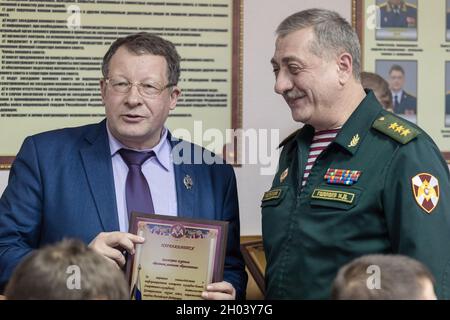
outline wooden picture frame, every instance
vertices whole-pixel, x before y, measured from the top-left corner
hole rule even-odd
[[[264,277],[266,265],[266,261],[264,251],[262,238],[261,240],[245,241],[240,244],[241,252],[244,258],[247,267],[252,276],[263,295],[265,294],[265,279]]]
[[[205,85],[198,81],[198,86],[205,89],[217,84],[217,88],[226,88],[222,93],[227,95],[226,103],[212,102],[204,98],[202,106],[196,107],[196,102],[187,102],[195,108],[179,107],[168,117],[169,128],[185,128],[192,131],[193,120],[202,120],[211,127],[222,130],[242,128],[242,66],[243,54],[242,49],[243,0],[226,0],[217,5],[197,2],[193,0],[175,0],[170,4],[154,0],[155,4],[143,5],[122,3],[115,5],[89,4],[68,2],[59,4],[67,7],[67,12],[59,10],[44,12],[19,13],[15,8],[22,6],[20,1],[10,1],[9,8],[0,20],[8,19],[13,21],[19,18],[25,21],[17,26],[13,23],[0,34],[0,40],[8,52],[1,53],[0,68],[7,72],[0,76],[2,89],[0,103],[0,170],[9,170],[22,143],[27,136],[55,129],[78,126],[98,122],[104,118],[104,110],[101,105],[98,83],[101,60],[112,40],[127,33],[146,31],[160,35],[174,43],[183,60],[190,60],[184,58],[211,58],[209,62],[190,62],[182,61],[181,88],[196,88],[196,82],[188,82],[193,78],[210,77],[210,83]],[[44,61],[55,58],[70,58],[87,56],[96,62],[88,62],[92,71],[78,71],[83,69],[77,69],[69,75],[61,75],[65,80],[54,78],[47,86],[46,82],[52,72],[45,77],[33,71],[33,81],[23,79],[32,79],[27,73]],[[80,46],[63,50],[49,46],[33,51],[33,45],[39,46],[40,40],[32,40],[40,37],[49,42],[58,42],[61,37],[57,32],[67,32],[66,27],[70,29],[71,42]],[[27,19],[39,21],[62,21],[67,18],[67,26],[58,24],[49,35],[38,23],[33,29],[26,23]],[[93,92],[85,107],[68,107],[76,98],[74,92],[85,92]],[[21,43],[25,43],[30,53],[20,53],[26,57],[20,60],[26,62],[27,68],[23,69],[10,50],[21,49]],[[91,46],[82,43],[87,41],[86,32],[90,32],[103,41]],[[221,155],[232,164],[237,164],[237,150],[228,150],[227,154]],[[39,94],[54,85],[57,95],[52,91],[49,96]],[[226,148],[226,141],[224,146],[216,146],[215,152],[220,155]],[[199,15],[182,17],[185,13],[180,15],[180,8],[185,12],[193,12]],[[76,28],[70,28],[69,21],[82,23]],[[55,87],[61,86],[65,85],[60,97]],[[31,107],[31,103],[37,106],[40,99],[46,103],[39,107]],[[140,13],[130,18],[127,11]],[[117,36],[111,36],[111,30],[119,30]],[[18,71],[23,70],[23,75],[11,67],[17,64]],[[214,19],[219,19],[223,25],[216,25]],[[14,34],[20,34],[20,40],[14,39]],[[64,92],[70,92],[66,102]],[[220,94],[213,98],[220,102]],[[193,99],[202,99],[187,96],[186,100]],[[171,6],[175,2],[179,2],[180,6]],[[24,87],[17,91],[18,84]],[[33,96],[39,101],[33,103]],[[27,31],[31,37],[27,41]],[[103,25],[106,29],[99,32]],[[57,56],[61,50],[65,53]],[[127,10],[126,14],[118,14]],[[42,29],[42,34],[36,34]],[[148,20],[149,14],[153,19]],[[55,107],[57,101],[60,106]]]

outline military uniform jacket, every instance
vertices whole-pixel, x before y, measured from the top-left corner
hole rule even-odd
[[[382,28],[416,28],[417,24],[417,9],[414,5],[404,2],[398,7],[392,5],[387,2],[380,5],[381,25]]]
[[[366,254],[379,253],[396,253],[410,256],[424,263],[434,275],[436,292],[439,298],[450,298],[450,176],[448,168],[437,147],[429,136],[418,127],[382,109],[372,92],[368,94],[344,125],[334,140],[316,160],[303,191],[301,187],[303,173],[314,131],[308,124],[282,143],[284,147],[280,156],[279,167],[270,190],[264,194],[262,202],[262,222],[264,247],[267,261],[266,276],[266,298],[271,299],[325,299],[330,297],[332,282],[339,268],[353,259]],[[349,170],[352,184],[339,184],[325,179],[328,169],[338,169]]]

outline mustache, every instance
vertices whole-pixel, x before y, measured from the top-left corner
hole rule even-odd
[[[304,96],[305,94],[301,92],[300,91],[295,89],[292,89],[283,93],[283,97],[287,100],[293,100]]]

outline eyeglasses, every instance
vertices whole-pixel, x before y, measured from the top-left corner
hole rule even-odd
[[[161,88],[158,84],[150,81],[142,82],[130,82],[127,80],[122,79],[118,79],[106,78],[105,81],[108,84],[110,84],[113,90],[118,93],[125,94],[131,90],[132,86],[136,85],[139,93],[143,96],[148,97],[155,97],[159,95],[167,88],[176,85],[171,83],[166,85]]]

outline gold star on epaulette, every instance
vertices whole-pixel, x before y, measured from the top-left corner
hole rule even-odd
[[[398,126],[399,125],[395,122],[396,123],[392,123],[389,127],[389,129],[394,129],[395,130]]]
[[[393,114],[389,113],[385,113],[371,124],[373,128],[399,142],[403,144],[407,144],[411,141],[421,133],[420,129],[416,128],[412,125],[407,122],[405,122],[397,116]]]
[[[402,136],[406,136],[410,134],[412,132],[408,129],[405,129],[401,134]]]

